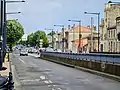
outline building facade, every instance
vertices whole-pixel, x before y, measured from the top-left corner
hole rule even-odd
[[[117,23],[117,20],[120,15],[120,4],[107,4],[105,5],[104,14],[104,20],[101,21],[100,30],[101,47],[101,52],[120,52],[119,46],[120,48],[120,43],[117,39],[117,35],[120,31],[119,27],[119,23]]]
[[[54,36],[54,38],[56,38],[54,42],[55,49],[59,49],[63,50],[64,47],[64,52],[69,52],[71,51],[75,53],[79,52],[80,49],[81,51],[82,52],[88,52],[97,50],[98,45],[96,40],[99,38],[96,39],[95,37],[97,36],[95,32],[92,34],[91,29],[90,27],[81,26],[81,27],[73,25],[72,28],[69,24],[68,27],[68,28],[61,31],[62,32],[57,32]],[[79,41],[79,34],[81,35],[81,39]],[[92,39],[94,40],[91,40],[91,35],[93,35]],[[93,45],[95,45],[96,48],[94,48],[93,49]],[[80,33],[79,31],[80,29]],[[64,30],[64,34],[63,32]],[[64,39],[63,37],[64,35]],[[92,41],[92,45],[91,43]],[[64,42],[64,46],[63,44]],[[90,49],[91,47],[91,51]]]

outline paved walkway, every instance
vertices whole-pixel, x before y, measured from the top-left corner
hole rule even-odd
[[[8,69],[0,71],[0,75],[3,76],[8,76],[10,71],[10,67],[9,64],[8,59],[5,59],[5,63],[4,61],[3,66],[4,67]]]

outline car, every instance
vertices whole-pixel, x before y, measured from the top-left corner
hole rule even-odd
[[[28,51],[26,50],[21,50],[20,52],[20,56],[28,56]]]
[[[55,52],[53,48],[46,48],[45,51],[48,52]]]
[[[53,50],[56,52],[62,52],[62,50],[58,49]]]

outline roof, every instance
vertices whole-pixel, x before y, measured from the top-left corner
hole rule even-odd
[[[75,26],[74,29],[75,31],[79,32],[79,28],[81,28],[81,32],[91,32],[91,28],[83,26],[79,27],[80,26]]]
[[[86,39],[78,40],[75,40],[75,44],[76,44],[78,48],[79,44],[79,40],[80,42],[81,45],[80,46],[81,48],[86,45],[88,41],[87,38]]]

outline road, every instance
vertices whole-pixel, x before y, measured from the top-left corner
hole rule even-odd
[[[12,59],[12,66],[15,66],[14,76],[16,84],[16,90],[120,90],[120,82],[119,82],[105,78],[85,72],[72,68],[60,65],[55,63],[40,59],[31,55],[27,56],[19,56],[19,54],[13,54]]]

